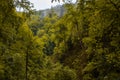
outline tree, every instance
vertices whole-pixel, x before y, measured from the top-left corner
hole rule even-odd
[[[107,78],[107,80],[113,80],[119,79],[119,72],[118,74],[119,68],[119,50],[120,50],[119,45],[118,46],[120,40],[119,39],[119,20],[120,18],[119,11],[115,6],[115,5],[118,6],[120,5],[118,2],[120,1],[107,0],[107,1],[102,0],[99,0],[95,1],[95,7],[97,8],[94,8],[94,13],[90,18],[89,36],[83,39],[84,42],[87,46],[88,47],[87,50],[89,62],[85,68],[84,71],[85,77],[84,75],[85,80],[94,79],[106,80],[105,78]]]
[[[30,64],[31,63],[27,60],[28,59],[30,54],[31,56],[34,55],[33,53],[36,53],[36,57],[38,61],[41,59],[42,59],[42,53],[39,53],[40,51],[38,43],[35,38],[35,41],[33,35],[26,23],[26,16],[22,15],[22,12],[16,12],[15,7],[19,5],[25,9],[25,11],[28,10],[27,12],[28,14],[29,8],[28,8],[30,3],[25,0],[20,2],[17,0],[18,1],[9,0],[10,1],[5,0],[3,1],[1,1],[0,6],[1,7],[0,12],[0,51],[0,58],[1,56],[0,63],[1,61],[0,68],[0,74],[1,74],[0,78],[3,80],[24,80],[27,75],[25,77],[25,72],[26,74],[28,69],[28,72],[31,71],[31,67],[34,65],[30,66],[26,64]],[[31,58],[29,59],[33,61],[32,62],[36,63],[38,69],[41,66],[37,65],[40,63],[38,62],[34,62],[37,60],[35,59],[31,59]],[[23,4],[28,4],[28,5],[23,6],[25,5]],[[35,49],[32,49],[30,48],[32,47]],[[30,70],[27,68],[30,67]],[[35,50],[37,51],[35,52],[34,50]],[[36,74],[37,76],[39,75],[37,74]],[[34,42],[32,41],[34,40]],[[26,56],[27,54],[28,56]],[[17,3],[18,2],[18,5]]]

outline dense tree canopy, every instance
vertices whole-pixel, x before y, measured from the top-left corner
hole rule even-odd
[[[31,14],[32,10],[32,4],[27,0],[2,0],[0,3],[0,80],[119,80],[120,78],[120,21],[120,0],[77,0],[76,4],[70,3],[63,4],[65,9],[66,9],[66,13],[60,17],[55,13],[52,8],[46,17],[40,18],[40,12],[35,10],[34,14]],[[24,10],[21,12],[17,11],[16,8],[21,8]],[[52,2],[57,1],[61,1],[59,0],[52,0]]]

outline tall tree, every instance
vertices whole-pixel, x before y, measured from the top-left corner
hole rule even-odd
[[[119,79],[119,60],[120,55],[119,54],[120,49],[119,44],[120,41],[119,36],[120,32],[119,25],[120,27],[119,20],[120,18],[119,9],[116,7],[120,6],[119,1],[109,0],[106,1],[102,0],[96,0],[95,2],[94,9],[94,13],[90,18],[89,36],[83,39],[83,40],[87,46],[88,47],[87,50],[89,62],[85,68],[84,71],[85,77],[84,75],[85,80],[93,79],[106,80],[115,80]]]

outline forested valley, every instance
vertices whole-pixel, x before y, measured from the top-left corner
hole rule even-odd
[[[32,4],[27,0],[1,0],[0,3],[0,80],[120,80],[120,0],[79,0],[74,4],[69,1],[67,2],[64,0],[62,1],[66,4],[63,5],[66,11],[63,16],[59,16],[55,13],[53,9],[45,17],[41,18],[40,15],[41,13],[38,11],[32,10]],[[21,8],[24,10],[21,12],[17,11],[16,8]],[[53,2],[58,0],[52,0]]]

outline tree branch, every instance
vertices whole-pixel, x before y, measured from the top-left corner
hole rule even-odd
[[[120,10],[118,6],[117,7],[117,3],[116,5],[113,1],[109,0],[111,4],[115,7],[118,12],[120,13]]]

